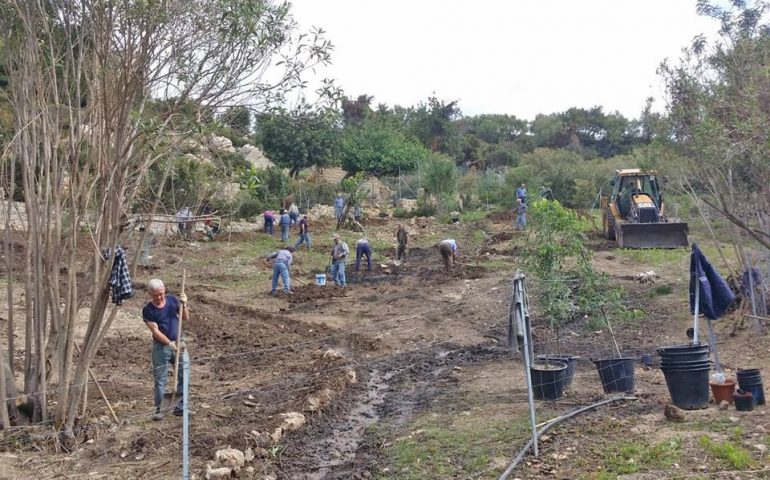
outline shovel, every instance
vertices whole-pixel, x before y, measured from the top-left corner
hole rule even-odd
[[[165,394],[166,399],[170,399],[170,405],[173,406],[175,405],[178,393],[177,388],[177,381],[179,373],[179,368],[180,354],[182,347],[181,341],[182,337],[182,329],[184,304],[179,301],[179,307],[177,337],[177,346],[174,365],[172,375],[172,382],[173,390],[171,394]],[[182,276],[181,290],[180,294],[185,292],[186,269],[183,269]]]

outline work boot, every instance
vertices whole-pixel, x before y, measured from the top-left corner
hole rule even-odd
[[[154,415],[152,416],[152,420],[155,421],[160,421],[164,419],[164,413],[159,409],[161,408],[156,408]]]
[[[184,409],[184,405],[180,403],[181,404],[177,404],[173,411],[173,415],[176,416],[183,416]]]

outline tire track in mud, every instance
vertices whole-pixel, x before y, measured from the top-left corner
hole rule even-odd
[[[420,351],[406,352],[380,360],[370,366],[366,372],[359,372],[360,377],[365,377],[362,387],[348,398],[341,399],[337,406],[340,412],[331,412],[332,416],[292,438],[286,450],[295,453],[290,459],[283,457],[281,478],[312,480],[363,478],[379,460],[381,454],[378,446],[374,445],[368,429],[378,422],[387,421],[389,426],[396,428],[408,422],[415,414],[428,407],[434,407],[439,403],[452,401],[450,396],[458,384],[458,380],[452,373],[455,367],[497,359],[510,354],[506,349],[496,344],[489,344],[455,348],[450,343]]]

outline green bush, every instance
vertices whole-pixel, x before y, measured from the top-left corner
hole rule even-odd
[[[420,216],[427,217],[436,215],[437,210],[435,206],[426,204],[418,204],[417,208],[412,211],[410,216]]]
[[[301,197],[297,205],[301,208],[310,206],[311,207],[317,204],[326,205],[333,205],[336,194],[339,190],[339,185],[324,182],[320,183],[310,182],[302,182],[301,187]],[[299,185],[293,182],[292,189],[296,196],[300,193]]]
[[[240,202],[235,213],[235,217],[239,219],[250,219],[259,216],[267,209],[265,204],[259,199],[249,195]]]
[[[407,219],[405,218],[410,218],[415,216],[415,210],[408,210],[402,207],[396,207],[393,212],[393,216],[396,218]]]

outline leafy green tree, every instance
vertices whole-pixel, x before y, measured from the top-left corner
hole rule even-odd
[[[264,114],[257,117],[257,127],[264,151],[270,159],[279,166],[290,169],[290,176],[295,177],[301,169],[314,166],[323,167],[331,165],[337,157],[339,152],[339,130],[336,126],[338,119],[337,113],[330,111],[313,111],[308,106],[304,105],[292,111],[284,111],[272,114]]]
[[[565,125],[561,118],[556,114],[538,114],[532,123],[531,130],[536,147],[561,148],[568,145],[568,139],[565,134]]]
[[[418,164],[429,156],[430,152],[416,140],[408,137],[395,125],[388,121],[377,119],[370,119],[357,126],[346,128],[342,136],[340,154],[342,167],[350,174],[361,172],[370,175],[396,175],[400,172],[407,172],[416,169]]]
[[[457,158],[459,154],[459,137],[452,121],[462,116],[457,100],[446,103],[435,97],[430,97],[427,103],[420,103],[415,107],[403,111],[404,125],[407,131],[421,141],[423,145],[435,152],[440,152]],[[400,112],[396,111],[397,117]]]
[[[591,198],[576,198],[576,170],[584,161],[580,154],[568,149],[555,149],[539,148],[531,152],[522,155],[518,167],[511,170],[510,175],[514,181],[513,185],[523,182],[528,183],[530,188],[534,189],[543,184],[551,189],[555,198],[567,206],[584,206]]]
[[[421,164],[420,169],[423,180],[423,185],[428,193],[435,195],[441,199],[453,196],[457,190],[458,179],[459,175],[454,162],[448,157],[438,154],[431,155]]]
[[[241,136],[245,136],[250,133],[251,125],[251,112],[245,107],[237,106],[228,108],[221,117],[221,122]]]
[[[342,113],[342,119],[345,126],[359,125],[369,117],[372,112],[370,104],[373,98],[374,97],[364,94],[359,96],[354,100],[347,98],[343,98],[341,103]]]
[[[471,134],[485,142],[493,144],[498,144],[506,142],[512,142],[521,136],[527,134],[529,129],[527,121],[519,119],[512,115],[487,114],[461,119],[457,121],[457,128],[462,132]]]
[[[719,22],[721,27],[717,38],[710,42],[701,36],[695,39],[678,65],[664,63],[659,70],[667,85],[668,111],[672,129],[671,136],[684,154],[692,159],[681,178],[686,187],[696,193],[700,193],[702,198],[731,222],[766,248],[770,248],[767,232],[770,219],[770,146],[766,135],[770,128],[770,25],[764,23],[769,10],[767,2],[734,2],[727,8],[704,0],[698,3],[698,12]],[[752,217],[759,220],[758,226],[752,224]]]

